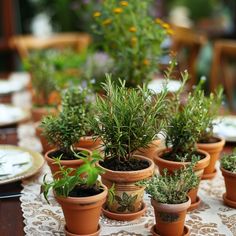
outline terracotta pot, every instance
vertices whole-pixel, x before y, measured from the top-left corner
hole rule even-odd
[[[225,204],[231,207],[236,208],[236,173],[231,172],[222,168],[221,167],[222,174],[224,178],[225,182],[226,192],[223,196],[223,197]]]
[[[35,122],[41,121],[43,117],[51,114],[52,115],[56,115],[58,112],[56,108],[54,107],[33,107],[31,110],[32,120]]]
[[[107,190],[106,186],[102,185],[104,191],[99,194],[93,196],[85,197],[66,197],[68,198],[58,196],[54,193],[57,202],[61,205],[65,219],[66,224],[66,228],[71,234],[80,235],[94,235],[99,229],[99,219],[101,212],[102,205],[106,202]]]
[[[91,136],[84,136],[86,137],[82,137],[78,143],[74,146],[79,147],[85,148],[91,150],[97,150],[101,147],[102,143],[100,138],[95,139]]]
[[[16,124],[15,126],[1,127],[0,130],[0,144],[6,144],[17,145],[18,141],[17,128]]]
[[[164,149],[157,153],[157,154],[154,159],[155,164],[157,165],[161,174],[163,174],[162,173],[164,169],[168,169],[169,172],[172,173],[176,170],[182,168],[182,167],[190,164],[190,162],[185,162],[171,161],[163,159],[162,156],[163,154],[171,151],[171,149]],[[210,161],[210,157],[208,153],[202,150],[197,150],[197,152],[204,155],[206,157],[197,162],[197,163],[195,167],[195,172],[197,176],[201,179],[205,168],[208,166]],[[197,188],[190,190],[189,195],[191,199],[191,205],[190,210],[196,209],[198,206],[200,202],[200,198],[197,197],[198,188]]]
[[[53,149],[44,154],[46,155],[44,156],[50,168],[54,178],[60,178],[60,175],[55,172],[58,172],[60,170],[59,167],[55,162],[53,158],[49,157],[49,155],[57,150],[58,149]],[[61,160],[60,163],[61,165],[66,167],[67,168],[72,168],[76,169],[83,164],[83,160],[79,159],[77,160]],[[92,154],[92,152],[90,150],[83,148],[77,148],[74,150],[79,151],[87,151],[91,156]]]
[[[143,207],[143,203],[144,187],[140,186],[136,186],[136,182],[150,177],[153,175],[154,169],[154,165],[153,161],[145,157],[134,154],[135,158],[145,160],[149,162],[149,166],[148,168],[136,171],[115,171],[107,169],[103,167],[98,163],[99,166],[103,169],[105,173],[101,175],[103,184],[110,188],[114,185],[115,189],[115,196],[114,200],[112,204],[106,204],[107,209],[112,212],[116,213],[129,214],[141,211]],[[126,202],[124,208],[124,202]]]
[[[161,141],[162,140],[155,140],[151,142],[148,148],[142,148],[136,151],[135,154],[147,157],[153,160],[153,159],[157,152],[160,147],[162,146]]]
[[[168,236],[173,235],[178,236],[182,236],[184,232],[184,226],[186,214],[191,202],[190,197],[187,202],[179,204],[165,204],[159,203],[153,199],[151,199],[151,203],[154,209],[156,224],[156,232],[157,232],[162,236]]]
[[[204,169],[204,173],[203,174],[202,179],[210,179],[214,178],[216,174],[216,170],[215,168],[216,162],[219,158],[221,152],[225,144],[225,139],[221,138],[216,138],[220,141],[213,143],[198,143],[197,146],[200,149],[210,154],[210,162],[208,166]]]
[[[48,143],[46,139],[42,134],[42,129],[43,128],[39,127],[39,123],[37,124],[36,125],[36,129],[35,127],[36,133],[36,135],[39,139],[41,143],[43,150],[43,152],[44,154],[50,150],[51,150],[56,147],[54,147]]]
[[[67,227],[65,225],[65,230],[64,228],[66,236],[99,236],[101,231],[101,227],[99,223],[98,227],[98,230],[95,232],[91,234],[88,234],[84,235],[86,234],[81,235],[77,234],[74,234],[68,231]]]

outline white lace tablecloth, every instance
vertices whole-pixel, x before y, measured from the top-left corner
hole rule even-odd
[[[224,182],[218,167],[218,175],[212,180],[207,180],[201,181],[199,192],[199,197],[203,200],[197,210],[193,211],[187,215],[186,224],[191,230],[191,236],[236,236],[236,210],[225,206],[222,201],[222,195],[225,191]],[[40,195],[40,188],[43,177],[47,172],[49,179],[51,175],[48,166],[45,164],[42,172],[35,176],[22,182],[23,187],[22,194],[20,199],[22,208],[25,226],[24,230],[27,236],[47,236],[51,235],[56,236],[63,236],[64,220],[62,210],[54,199],[52,195],[49,196],[50,205],[47,204],[42,195]],[[123,222],[111,220],[101,215],[100,223],[101,225],[101,236],[141,236],[150,235],[150,229],[154,222],[154,214],[149,198],[145,195],[145,201],[147,205],[147,211],[144,216],[137,220],[129,222]],[[20,126],[18,131],[20,138],[19,145],[33,148],[38,151],[42,150],[40,144],[34,134],[34,129],[31,123]]]

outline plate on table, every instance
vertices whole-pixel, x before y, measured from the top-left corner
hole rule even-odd
[[[44,159],[42,155],[34,151],[32,151],[28,149],[20,147],[8,145],[0,145],[0,184],[4,184],[13,182],[21,180],[25,178],[27,178],[35,174],[40,171],[44,163]]]
[[[168,80],[166,81],[165,79],[155,79],[153,80],[148,84],[148,87],[151,91],[152,89],[155,93],[159,93],[164,90],[163,89],[167,81],[167,89],[170,92],[177,92],[180,88],[182,84],[181,81],[175,80]]]
[[[30,118],[30,112],[22,108],[10,105],[2,104],[0,104],[0,127],[2,127],[19,123],[20,122],[22,122]]]
[[[10,94],[16,92],[18,92],[22,90],[26,87],[30,80],[30,77],[28,73],[20,72],[16,72],[18,73],[11,73],[9,77],[9,79],[0,79],[0,96]]]
[[[228,116],[224,116],[218,117],[215,121],[216,124],[215,125],[213,131],[215,134],[221,137],[225,138],[226,141],[232,142],[236,142],[236,116],[230,115]]]

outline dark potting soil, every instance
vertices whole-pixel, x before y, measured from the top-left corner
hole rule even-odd
[[[72,152],[66,153],[61,150],[57,150],[55,151],[50,153],[47,155],[51,158],[56,158],[61,157],[61,160],[78,160],[78,158],[74,156],[74,154]],[[75,152],[78,154],[82,153],[79,151],[76,152],[75,150]]]
[[[163,154],[162,155],[161,157],[166,160],[178,162],[180,162],[180,160],[176,159],[176,153],[171,152],[167,152]],[[205,155],[196,151],[197,152],[193,152],[190,156],[189,154],[188,157],[185,161],[186,162],[191,162],[191,159],[193,155],[194,155],[200,158],[200,160],[204,159],[205,157]],[[185,155],[183,154],[179,154],[180,157],[182,157]]]
[[[216,143],[221,141],[222,140],[216,137],[211,137],[211,138],[198,140],[200,141],[197,143],[202,143],[202,144],[206,143],[210,144],[211,143]]]
[[[76,186],[69,194],[70,197],[87,197],[96,195],[102,192],[103,190],[96,187],[96,186],[88,188],[87,186]]]
[[[99,162],[101,166],[105,167],[104,168],[116,171],[135,171],[145,169],[149,167],[150,165],[148,161],[144,160],[132,159],[126,162],[121,162],[117,159],[112,158],[114,159],[109,159],[102,162]]]

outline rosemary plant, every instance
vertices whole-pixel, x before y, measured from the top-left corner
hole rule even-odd
[[[233,151],[233,153],[226,155],[223,156],[221,160],[221,166],[222,168],[231,172],[236,173],[236,147]]]

